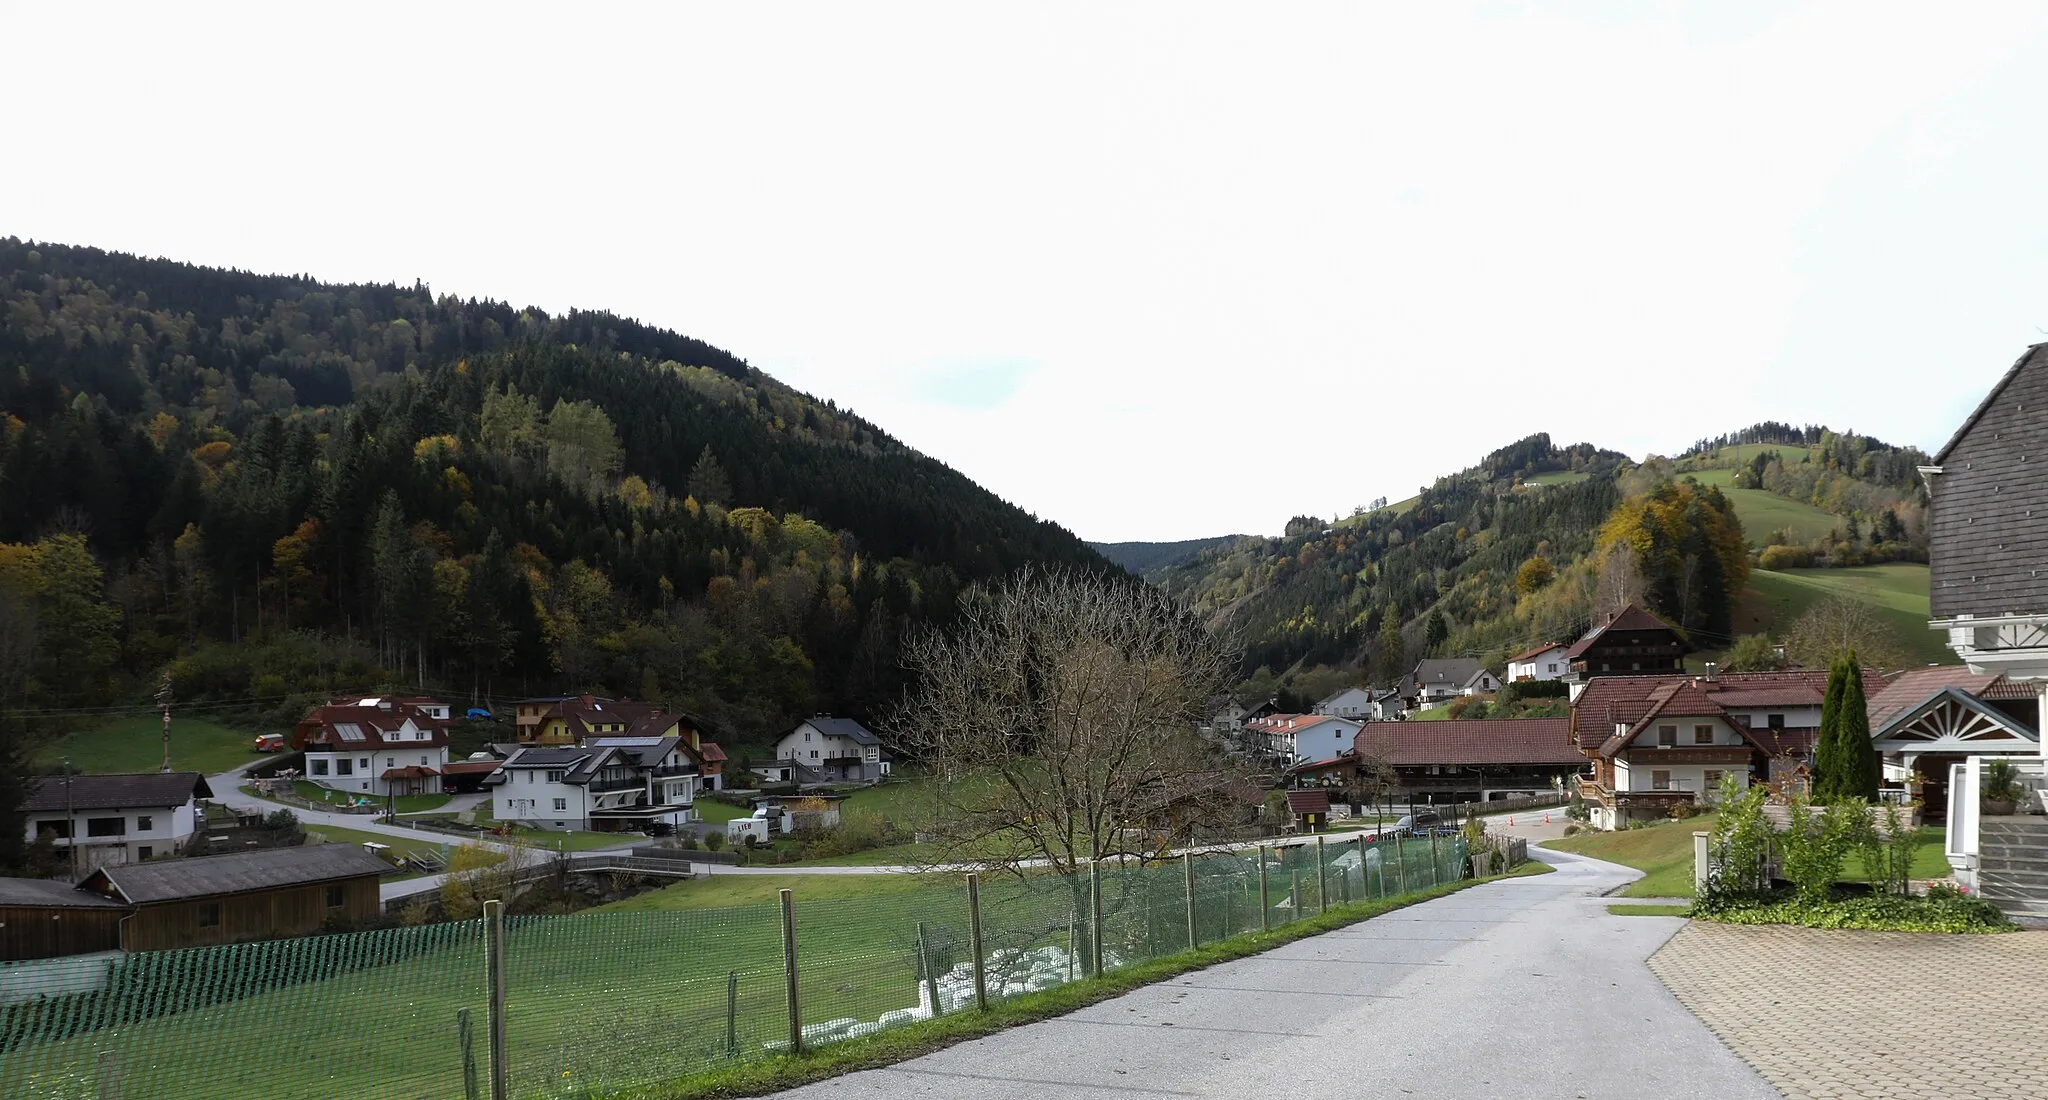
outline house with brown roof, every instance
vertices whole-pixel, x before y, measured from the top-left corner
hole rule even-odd
[[[365,797],[435,793],[442,791],[441,770],[448,764],[448,721],[446,705],[427,700],[408,700],[374,696],[345,698],[314,709],[293,730],[292,743],[305,757],[305,778],[325,788]]]
[[[1879,692],[1866,691],[1868,716],[1875,749],[1886,760],[1888,773],[1911,780],[1928,821],[1948,821],[1951,772],[1974,756],[2002,756],[2026,761],[2041,756],[2040,723],[2044,682],[2018,680],[2001,673],[1980,673],[1961,666],[1935,666],[1905,671]]]
[[[41,778],[23,806],[26,840],[48,837],[58,848],[73,850],[72,864],[80,875],[101,866],[137,863],[178,853],[184,849],[203,822],[199,801],[213,796],[203,776],[194,772],[51,776]]]
[[[1732,711],[1720,701],[1716,683],[1702,678],[1621,676],[1593,679],[1574,705],[1570,722],[1572,741],[1591,766],[1591,773],[1579,781],[1579,793],[1586,800],[1596,827],[1615,830],[1633,821],[1659,820],[1670,816],[1675,805],[1712,805],[1724,777],[1732,776],[1745,788],[1754,776],[1765,774],[1778,742],[1757,736],[1744,712]]]
[[[1265,756],[1284,766],[1304,761],[1331,757],[1350,747],[1353,739],[1364,723],[1356,719],[1323,714],[1275,713],[1245,724],[1243,732]]]
[[[1297,786],[1341,788],[1350,802],[1361,805],[1371,800],[1374,775],[1393,774],[1392,787],[1379,793],[1390,803],[1436,804],[1486,801],[1520,795],[1552,793],[1584,768],[1585,760],[1569,740],[1566,718],[1367,723],[1344,752],[1331,757],[1307,761],[1289,771]]]
[[[1632,603],[1595,624],[1564,652],[1569,665],[1568,681],[1581,685],[1598,676],[1667,675],[1684,672],[1683,657],[1693,649],[1683,632]]]

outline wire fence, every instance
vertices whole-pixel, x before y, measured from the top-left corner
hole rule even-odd
[[[176,951],[54,959],[0,966],[0,1096],[8,1100],[101,1100],[174,1096],[186,1100],[326,1100],[572,1100],[861,1036],[986,1005],[1315,916],[1334,904],[1400,896],[1461,878],[1468,861],[1460,836],[1286,844],[1147,864],[1106,862],[1079,874],[934,878],[909,887],[806,902],[800,888],[774,903],[719,908],[603,911],[555,917],[500,916],[417,927]]]

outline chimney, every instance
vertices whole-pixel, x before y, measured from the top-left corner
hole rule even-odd
[[[1705,662],[1705,679],[1709,682],[1715,682],[1717,678],[1718,666],[1716,662]]]

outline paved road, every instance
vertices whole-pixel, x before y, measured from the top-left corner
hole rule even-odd
[[[1677,1002],[1643,963],[1685,922],[1677,918],[1609,917],[1602,894],[1638,876],[1633,870],[1562,853],[1540,852],[1557,873],[1485,884],[1338,931],[1151,986],[1055,1020],[1022,1027],[885,1069],[867,1071],[779,1094],[792,1100],[940,1097],[954,1098],[1243,1097],[1281,1094],[1300,1100],[1400,1097],[1763,1100],[1780,1096]]]

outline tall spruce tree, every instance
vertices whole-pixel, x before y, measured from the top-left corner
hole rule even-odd
[[[1812,796],[1818,801],[1875,800],[1881,771],[1870,737],[1865,699],[1855,655],[1851,652],[1838,659],[1831,670],[1823,706],[1816,754]]]

